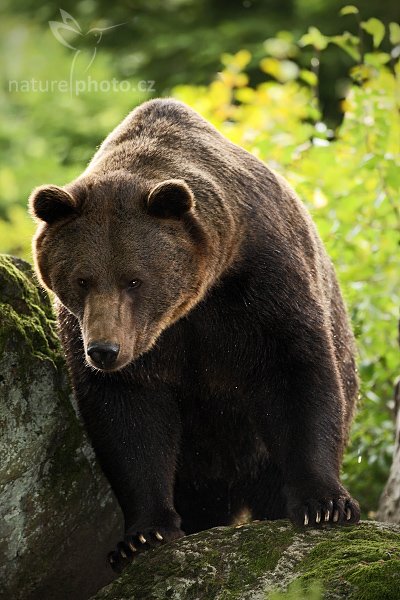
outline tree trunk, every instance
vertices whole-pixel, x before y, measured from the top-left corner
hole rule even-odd
[[[384,490],[380,499],[379,507],[377,515],[378,520],[396,523],[400,523],[400,377],[395,387],[395,409],[397,416],[396,424],[395,443],[393,460],[388,480]]]

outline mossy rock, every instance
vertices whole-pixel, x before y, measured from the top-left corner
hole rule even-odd
[[[0,598],[53,600],[70,598],[74,600],[85,599],[112,579],[104,557],[120,535],[120,518],[115,501],[105,480],[100,472],[73,407],[69,381],[56,332],[54,317],[49,297],[36,283],[30,266],[21,260],[6,256],[0,256],[0,491]]]
[[[297,530],[287,521],[253,523],[239,527],[221,527],[190,536],[139,556],[119,578],[96,595],[92,600],[271,600],[283,598],[297,600],[341,600],[398,600],[400,596],[400,526],[374,522],[363,522],[359,525],[350,527]]]

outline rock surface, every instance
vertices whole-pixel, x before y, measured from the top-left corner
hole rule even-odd
[[[20,260],[2,255],[0,259],[0,501],[0,598],[54,600],[85,600],[113,578],[104,558],[108,550],[113,547],[121,531],[121,522],[115,499],[99,470],[71,403],[71,392],[55,329],[54,319],[48,296],[35,285],[30,265]]]
[[[327,600],[398,600],[400,596],[400,526],[373,522],[364,522],[357,526],[338,528],[332,527],[316,530],[297,531],[286,521],[254,523],[237,528],[221,527],[187,537],[138,557],[132,565],[116,580],[96,595],[93,600],[272,600],[283,597],[299,600],[316,600],[320,598]]]

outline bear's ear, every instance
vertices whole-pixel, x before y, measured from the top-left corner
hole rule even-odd
[[[31,193],[29,200],[29,209],[32,216],[37,219],[45,222],[51,224],[57,221],[70,216],[76,212],[76,204],[72,196],[66,190],[54,185],[45,185],[37,188]]]
[[[147,199],[147,209],[149,214],[159,217],[179,219],[194,207],[195,203],[193,194],[190,188],[183,180],[175,179],[169,179],[157,184],[150,193]]]

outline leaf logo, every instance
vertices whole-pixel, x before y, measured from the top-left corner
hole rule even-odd
[[[61,19],[62,17],[62,22],[53,21],[49,21],[49,25],[52,32],[55,38],[62,44],[71,49],[78,50],[73,46],[62,36],[62,32],[68,31],[79,35],[83,35],[79,24],[69,13],[62,9],[60,9]]]
[[[69,38],[71,33],[82,38],[88,36],[92,37],[92,53],[90,61],[85,70],[85,72],[89,69],[93,62],[97,52],[97,48],[101,41],[103,36],[103,33],[109,30],[123,25],[123,23],[102,28],[91,28],[86,33],[82,33],[82,29],[76,19],[66,11],[60,8],[60,13],[62,22],[56,21],[49,21],[49,25],[52,32],[57,41],[68,48],[75,51],[75,55],[73,60],[72,71],[76,60],[76,59],[81,50],[74,46]]]

